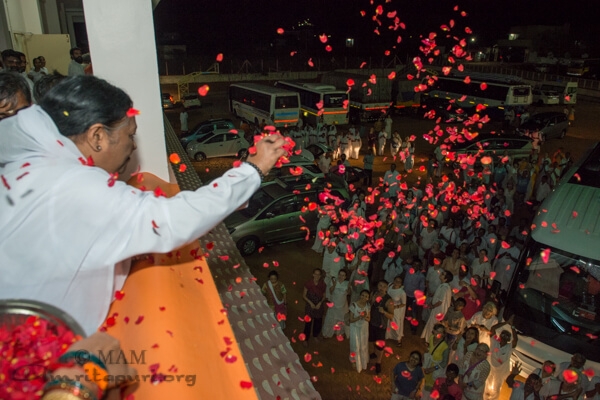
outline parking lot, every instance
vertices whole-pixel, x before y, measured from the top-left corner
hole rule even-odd
[[[392,347],[394,354],[387,354],[383,361],[383,374],[379,376],[381,380],[376,379],[373,371],[364,371],[359,374],[351,367],[347,340],[338,342],[335,338],[311,344],[305,349],[298,341],[298,336],[303,327],[304,303],[302,299],[303,283],[310,278],[313,267],[321,267],[322,257],[310,249],[315,238],[266,247],[262,251],[245,258],[260,285],[267,280],[267,272],[277,264],[281,280],[288,289],[288,319],[286,332],[302,361],[306,352],[312,354],[312,361],[302,363],[315,382],[315,386],[324,399],[386,399],[390,397],[390,372],[399,360],[406,360],[410,351],[417,349],[422,351],[426,349],[418,336],[411,336],[407,327],[402,348]],[[579,158],[591,144],[600,139],[598,128],[600,124],[600,103],[580,101],[576,108],[577,112],[574,125],[570,127],[565,138],[550,140],[542,145],[542,153],[552,153],[562,146],[575,159]],[[399,130],[402,137],[415,135],[415,169],[406,179],[411,184],[425,176],[424,172],[419,171],[420,166],[425,165],[435,147],[423,138],[423,134],[430,132],[435,127],[435,122],[406,116],[394,116],[393,130]],[[211,118],[232,117],[227,109],[225,91],[215,91],[211,88],[210,94],[203,102],[203,108],[190,111],[190,127],[203,120]],[[220,175],[233,164],[234,158],[204,160],[193,165],[204,183]],[[374,166],[374,178],[379,179],[388,168],[393,159],[385,156],[376,158]],[[178,109],[166,112],[177,133],[179,129]],[[534,107],[531,113],[563,110],[558,106]],[[353,166],[362,167],[362,153],[360,159],[350,161]],[[506,386],[501,398],[508,398]]]

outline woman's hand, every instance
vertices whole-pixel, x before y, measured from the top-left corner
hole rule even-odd
[[[287,150],[283,146],[287,143],[280,134],[272,134],[263,138],[255,144],[256,149],[256,153],[248,156],[247,160],[255,164],[263,173],[266,176],[278,160],[281,157],[287,154]]]

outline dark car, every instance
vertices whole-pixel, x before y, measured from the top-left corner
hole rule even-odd
[[[453,102],[451,102],[445,99],[427,97],[419,109],[424,118],[434,119],[441,118],[441,122],[448,123],[457,123],[465,121],[469,117],[465,109],[461,108]]]
[[[563,139],[566,135],[569,124],[567,117],[563,112],[546,112],[537,114],[532,116],[518,128],[517,132],[521,135],[530,135],[534,132],[538,132],[539,136],[542,141],[553,138],[558,138]]]
[[[197,139],[200,139],[214,131],[222,129],[235,129],[235,124],[231,120],[227,119],[210,119],[202,122],[198,124],[186,134],[180,138],[183,148],[186,149],[186,146],[191,142]]]
[[[527,137],[521,137],[509,135],[480,134],[472,140],[461,143],[455,143],[450,145],[446,159],[447,163],[455,168],[459,165],[462,159],[471,156],[478,157],[475,161],[476,165],[481,165],[481,158],[487,156],[491,157],[495,162],[499,162],[499,158],[506,153],[511,159],[525,158],[529,157],[532,151],[532,140]]]
[[[224,222],[242,255],[251,255],[262,245],[272,244],[304,239],[309,232],[314,233],[318,220],[318,214],[317,210],[310,211],[309,203],[319,204],[319,193],[324,192],[327,185],[324,180],[311,177],[301,176],[298,177],[286,177],[262,184],[260,189],[251,197],[246,208],[238,210],[226,218]],[[331,194],[337,197],[346,204],[349,199],[349,193],[343,188],[333,186],[329,189]]]

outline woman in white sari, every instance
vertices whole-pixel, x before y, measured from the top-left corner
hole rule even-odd
[[[327,294],[328,300],[327,305],[328,309],[327,309],[322,331],[322,336],[325,338],[330,338],[335,335],[341,335],[345,333],[344,326],[344,319],[345,315],[348,311],[348,306],[347,297],[350,291],[350,287],[347,280],[348,271],[344,268],[339,271],[337,279],[333,277],[331,279],[331,284],[328,285]]]
[[[393,319],[388,321],[388,328],[386,331],[386,339],[392,339],[397,341],[397,346],[400,347],[402,342],[404,326],[404,319],[406,311],[406,294],[403,287],[403,275],[397,275],[388,288],[388,294],[392,299],[394,303],[394,315]]]
[[[369,360],[368,341],[368,337],[370,314],[370,306],[369,302],[370,294],[368,290],[362,290],[360,297],[357,301],[352,303],[349,309],[349,317],[350,331],[349,335],[350,343],[350,360],[357,370],[359,372],[366,370]]]

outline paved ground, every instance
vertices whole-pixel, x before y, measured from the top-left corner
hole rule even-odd
[[[406,360],[410,351],[415,349],[424,350],[424,346],[418,336],[411,336],[407,327],[404,331],[409,334],[404,338],[402,348],[397,348],[390,342],[394,353],[385,356],[383,362],[383,374],[376,377],[373,371],[364,371],[359,374],[352,370],[348,358],[348,340],[340,341],[334,339],[313,343],[306,349],[297,342],[298,333],[302,331],[303,323],[297,319],[303,316],[302,285],[309,278],[314,267],[321,267],[322,258],[310,249],[313,238],[309,242],[301,241],[267,247],[260,253],[247,258],[247,262],[260,283],[266,281],[268,269],[264,268],[265,263],[272,266],[275,260],[279,263],[278,269],[281,279],[289,290],[288,299],[290,299],[288,325],[286,332],[302,361],[306,352],[312,354],[312,360],[304,365],[309,374],[314,377],[315,385],[325,400],[342,399],[390,399],[390,372],[399,360]],[[577,107],[577,119],[564,140],[553,140],[546,143],[541,150],[551,154],[559,147],[563,147],[577,159],[591,144],[600,139],[598,132],[600,125],[600,104],[582,102]],[[395,117],[393,129],[399,129],[403,137],[412,134],[417,135],[416,148],[416,167],[425,163],[433,147],[422,139],[422,134],[433,128],[434,122],[408,117]],[[225,94],[211,92],[211,96],[206,100],[204,109],[190,111],[190,126],[204,119],[215,117],[231,117],[225,106]],[[208,182],[231,166],[233,159],[216,159],[201,163],[196,163],[195,166],[203,182]],[[383,172],[388,169],[391,158],[378,157],[374,167],[375,176],[382,176]],[[167,113],[177,132],[179,125],[177,111],[172,111]],[[362,160],[351,161],[354,165],[362,167]],[[509,398],[506,386],[502,394],[503,399]],[[418,179],[420,173],[414,173],[410,180]]]

